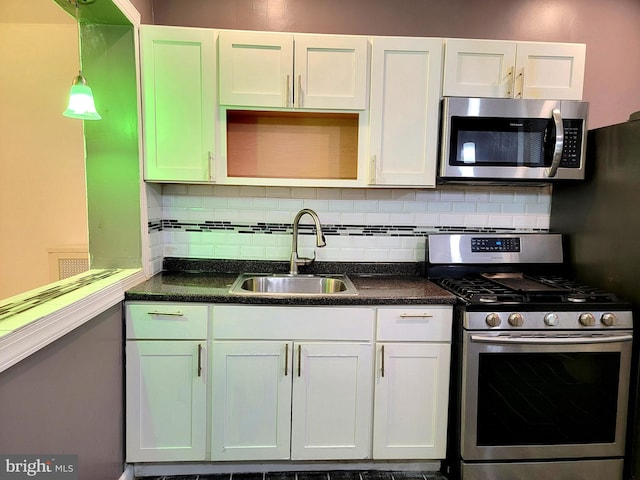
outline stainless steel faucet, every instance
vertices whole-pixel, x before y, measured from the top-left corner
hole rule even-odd
[[[315,249],[313,258],[299,257],[298,254],[298,236],[299,224],[301,217],[307,214],[311,216],[315,224],[316,236],[316,243],[317,247],[324,247],[326,243],[318,215],[312,209],[301,209],[294,218],[293,225],[292,244],[290,260],[290,274],[295,276],[298,272],[298,266],[309,265],[315,260],[316,256]]]

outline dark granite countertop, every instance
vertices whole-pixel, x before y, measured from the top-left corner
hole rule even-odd
[[[164,263],[165,270],[146,281],[129,289],[125,294],[125,300],[253,304],[318,305],[369,305],[452,304],[456,301],[453,295],[421,276],[422,265],[418,264],[381,263],[369,264],[365,263],[317,262],[310,268],[305,268],[301,273],[347,274],[358,291],[358,295],[352,296],[329,295],[323,296],[305,296],[230,294],[229,290],[239,273],[284,273],[288,268],[287,262],[260,262],[166,259]]]

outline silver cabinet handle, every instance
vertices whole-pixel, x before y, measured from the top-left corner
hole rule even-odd
[[[286,343],[285,346],[285,368],[284,375],[287,376],[288,376],[288,358],[289,354],[288,343]]]
[[[376,155],[372,155],[370,161],[369,180],[369,184],[373,185],[376,184],[377,170],[376,172],[377,164],[377,160]]]
[[[401,313],[403,314],[399,314],[400,318],[432,318],[433,316],[432,314],[424,313]]]
[[[381,347],[381,377],[384,378],[385,374],[385,348],[383,344]]]
[[[302,108],[302,101],[303,97],[302,92],[302,80],[301,75],[298,75],[298,87],[296,96],[297,98],[297,106],[298,108]]]
[[[200,377],[202,376],[202,352],[203,348],[201,344],[198,344],[197,363],[197,376]]]
[[[514,80],[514,91],[515,89],[515,82],[518,77],[520,80],[520,91],[515,94],[515,98],[523,98],[524,82],[524,68],[523,68]]]
[[[297,373],[299,378],[301,375],[301,345],[299,345],[298,348],[298,371]]]
[[[209,180],[211,181],[215,181],[215,170],[214,157],[212,151],[209,151],[208,154],[209,174]]]
[[[160,311],[154,310],[156,311],[151,311],[147,312],[148,315],[169,316],[184,316],[183,312],[179,311],[171,312],[166,312]]]
[[[290,107],[292,102],[291,97],[290,79],[290,75],[288,74],[287,73],[286,80],[286,90],[285,107]]]
[[[511,66],[507,74],[507,80],[508,84],[507,89],[507,97],[510,98],[513,96],[513,92],[515,88],[515,82],[514,71],[515,67]]]
[[[554,122],[556,130],[556,138],[552,160],[552,163],[550,167],[547,171],[547,176],[552,179],[556,174],[558,168],[562,157],[564,142],[564,131],[562,117],[559,109],[554,109],[552,112],[552,118]]]

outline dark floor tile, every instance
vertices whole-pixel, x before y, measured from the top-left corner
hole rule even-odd
[[[377,471],[374,470],[370,471],[365,471],[359,472],[363,480],[393,480],[392,472],[386,471]]]
[[[265,480],[296,480],[296,476],[295,472],[269,472],[265,473]]]
[[[393,473],[392,471],[393,480],[425,480],[425,475],[421,472],[398,472],[394,471]]]
[[[328,477],[327,472],[297,472],[297,480],[328,480]]]
[[[262,473],[233,473],[230,480],[263,480],[264,478],[264,474]]]
[[[331,471],[327,472],[329,476],[329,480],[360,480],[360,471],[351,471],[347,470],[343,471]]]

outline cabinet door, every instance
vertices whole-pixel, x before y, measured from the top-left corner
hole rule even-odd
[[[219,62],[220,104],[231,106],[274,107],[290,107],[293,84],[293,36],[289,34],[271,33],[259,33],[235,31],[222,31],[219,36]]]
[[[192,461],[205,459],[206,439],[206,373],[204,369],[205,342],[193,341],[130,341],[126,342],[126,461],[131,462],[168,461]]]
[[[144,137],[145,179],[153,181],[209,181],[214,150],[215,94],[216,65],[215,50],[215,34],[214,30],[152,26],[142,26],[141,31],[141,67]]]
[[[484,97],[513,98],[514,78],[514,69],[516,53],[516,42],[487,40],[459,39],[446,39],[443,85],[443,96]]]
[[[294,106],[298,108],[321,109],[348,109],[363,110],[367,108],[368,50],[368,41],[366,37],[358,37],[322,35],[296,35],[294,39],[295,43],[295,63]]]
[[[374,416],[373,455],[374,459],[412,459],[419,458],[440,459],[445,458],[450,357],[450,343],[428,344],[417,344],[383,343],[377,345],[377,357]]]
[[[291,383],[292,374],[291,367],[291,342],[212,342],[212,411],[211,452],[212,460],[279,460],[290,459]]]
[[[568,44],[520,42],[517,47],[516,65],[515,98],[555,99],[562,100],[582,100],[586,46],[582,44]]]
[[[295,360],[294,364],[291,453],[292,460],[314,460],[359,459],[370,458],[372,395],[372,344],[326,343],[296,343],[295,348]]]
[[[387,37],[373,39],[370,116],[370,150],[371,160],[370,183],[378,185],[400,185],[435,186],[437,160],[439,105],[441,81],[443,43],[441,39],[407,38],[395,38]]]

